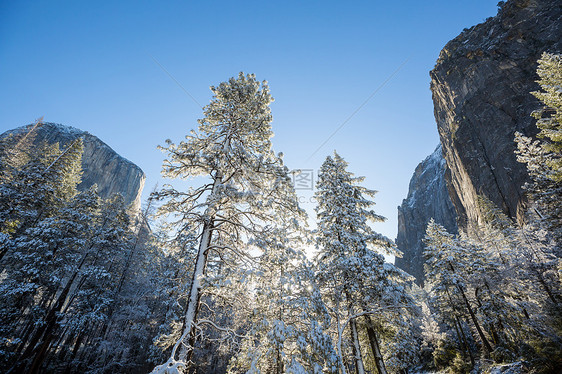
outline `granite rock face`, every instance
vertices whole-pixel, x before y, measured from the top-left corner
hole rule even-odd
[[[447,44],[441,52],[435,68],[430,72],[435,116],[445,159],[450,172],[446,174],[451,194],[451,199],[459,218],[458,223],[461,228],[466,228],[470,222],[478,222],[477,195],[482,193],[512,217],[517,217],[520,212],[524,198],[521,187],[527,179],[525,166],[517,162],[515,156],[514,132],[518,131],[528,136],[536,135],[537,129],[530,113],[541,106],[529,92],[538,90],[536,70],[537,62],[543,52],[561,53],[562,49],[562,2],[558,0],[517,0],[500,3],[498,15],[478,25],[466,30]]]
[[[87,132],[65,125],[50,123],[45,123],[36,129],[36,142],[45,141],[50,144],[58,142],[62,148],[82,136],[85,149],[82,158],[82,167],[83,171],[82,182],[78,187],[81,191],[90,188],[93,184],[97,184],[100,197],[107,198],[119,192],[124,198],[127,205],[132,205],[132,209],[136,211],[140,208],[142,192],[146,178],[144,173],[137,165],[122,157],[97,137]],[[24,131],[24,126],[1,135],[1,137],[10,132],[17,131]]]
[[[422,240],[425,235],[425,230],[428,222],[432,218],[438,223],[442,225],[451,233],[457,233],[456,214],[454,207],[449,197],[445,177],[448,171],[442,152],[440,144],[434,152],[418,165],[410,181],[408,196],[398,208],[398,232],[396,242],[397,246],[403,253],[403,257],[395,260],[396,265],[416,278],[416,282],[421,286],[424,278],[423,259],[423,245]]]

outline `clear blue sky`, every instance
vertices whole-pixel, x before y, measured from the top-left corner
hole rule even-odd
[[[201,116],[201,110],[153,60],[157,59],[200,104],[205,105],[212,96],[208,88],[242,71],[255,73],[259,79],[267,79],[276,102],[272,103],[275,150],[284,152],[286,164],[291,168],[317,169],[325,157],[335,149],[350,163],[350,170],[366,177],[365,186],[378,190],[376,211],[389,218],[387,223],[376,225],[376,229],[392,238],[396,236],[398,206],[407,193],[409,180],[417,164],[433,151],[438,142],[428,76],[443,46],[463,30],[496,14],[496,0],[383,1],[197,1],[18,1],[0,0],[0,132],[29,123],[42,115],[48,121],[74,126],[96,135],[118,152],[141,167],[148,177],[145,193],[158,181],[163,155],[155,148],[168,138],[179,142]],[[402,69],[308,162],[309,156],[408,58]]]

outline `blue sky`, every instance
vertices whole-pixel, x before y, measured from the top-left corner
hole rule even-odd
[[[46,121],[66,124],[91,132],[143,169],[148,176],[145,194],[158,180],[163,154],[155,148],[167,139],[179,142],[201,116],[201,108],[164,72],[155,59],[201,104],[205,105],[212,97],[208,88],[243,71],[268,81],[275,101],[272,105],[275,150],[284,152],[286,164],[291,168],[318,169],[324,158],[335,149],[350,163],[350,170],[366,177],[365,186],[378,190],[376,211],[389,219],[374,228],[392,238],[396,236],[398,206],[407,193],[409,180],[417,164],[432,152],[438,141],[428,76],[443,46],[463,30],[496,14],[496,1],[485,0],[463,1],[286,1],[280,2],[236,1],[119,1],[0,1],[0,132],[28,123],[42,116]],[[311,158],[312,153],[402,65],[401,69]],[[305,208],[311,212],[312,204],[305,202]]]

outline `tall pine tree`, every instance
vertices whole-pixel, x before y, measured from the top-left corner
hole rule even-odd
[[[403,284],[407,278],[405,274],[391,264],[385,262],[383,254],[399,254],[391,240],[373,230],[369,222],[384,222],[384,217],[376,214],[371,208],[375,203],[370,199],[377,193],[359,185],[364,179],[360,177],[355,177],[347,169],[347,164],[336,152],[333,157],[327,157],[319,172],[316,196],[318,203],[316,210],[318,219],[317,240],[318,252],[316,256],[317,276],[320,289],[337,323],[337,335],[339,354],[343,356],[342,337],[345,329],[349,328],[350,343],[353,353],[352,361],[357,374],[365,373],[363,354],[360,344],[360,328],[364,326],[367,333],[372,356],[379,373],[387,373],[381,348],[381,337],[375,326],[394,324],[390,313],[384,313],[390,310],[400,311],[405,314],[408,307],[412,307],[411,300],[406,293]],[[343,357],[341,370],[345,372]]]
[[[210,255],[216,259],[215,263],[220,265],[220,259],[229,257],[241,260],[248,259],[250,248],[245,243],[254,238],[267,237],[278,216],[278,212],[290,212],[298,221],[301,212],[291,192],[292,188],[287,168],[283,166],[281,158],[274,153],[270,139],[273,135],[271,128],[272,118],[269,105],[273,100],[266,82],[259,82],[253,74],[238,76],[211,88],[214,95],[211,103],[204,108],[204,118],[199,121],[198,131],[193,131],[178,145],[168,142],[168,146],[162,149],[169,154],[163,168],[163,174],[168,177],[188,179],[197,176],[205,178],[201,185],[188,191],[179,191],[169,186],[156,194],[156,198],[166,200],[159,211],[163,214],[169,214],[177,219],[176,231],[181,234],[192,233],[198,238],[198,248],[183,325],[185,330],[174,347],[169,361],[155,368],[154,373],[164,373],[187,365],[194,346],[200,302],[207,275]]]

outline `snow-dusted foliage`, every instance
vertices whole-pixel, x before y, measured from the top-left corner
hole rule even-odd
[[[435,334],[427,336],[426,341],[434,347],[435,366],[448,366],[447,361],[455,358],[459,368],[471,361],[471,367],[482,357],[500,363],[525,358],[533,365],[544,369],[560,365],[558,358],[562,348],[559,324],[560,318],[561,284],[557,274],[557,261],[552,243],[547,240],[537,227],[526,225],[520,228],[487,200],[481,198],[480,205],[485,222],[471,229],[472,237],[462,235],[455,237],[433,221],[428,224],[426,239],[426,266],[427,286],[436,318],[444,328],[444,335],[437,339]]]
[[[539,78],[538,82],[542,90],[531,93],[540,100],[544,107],[534,112],[533,117],[537,119],[537,126],[540,130],[538,137],[546,139],[541,147],[547,152],[552,155],[552,159],[547,163],[552,172],[548,177],[555,181],[562,182],[562,55],[558,54],[543,53],[542,57],[538,62],[539,65],[537,71]]]
[[[518,148],[516,152],[518,161],[526,164],[531,180],[524,188],[528,191],[528,195],[531,201],[531,207],[538,216],[541,222],[541,226],[548,230],[558,245],[558,257],[562,256],[562,102],[562,56],[545,53],[539,61],[539,67],[537,71],[539,78],[538,82],[543,90],[531,93],[538,98],[544,106],[531,114],[537,119],[537,126],[539,130],[538,137],[543,140],[534,140],[517,132],[514,137]]]
[[[330,338],[325,331],[329,321],[313,280],[313,273],[302,250],[297,249],[304,244],[302,238],[308,237],[304,231],[289,221],[290,226],[271,232],[271,236],[264,240],[258,240],[252,243],[262,250],[257,271],[251,274],[255,285],[255,295],[251,310],[248,314],[248,330],[240,351],[230,363],[229,373],[335,373],[337,369],[337,358]]]
[[[122,321],[118,328],[114,327],[118,320],[124,318],[125,310],[138,306],[139,310],[147,306],[142,300],[126,301],[125,293],[132,298],[131,279],[142,269],[138,262],[139,240],[134,236],[128,210],[119,194],[107,200],[100,199],[95,187],[78,193],[76,187],[80,181],[82,146],[80,139],[64,146],[33,143],[33,131],[40,123],[26,133],[13,135],[2,140],[2,161],[0,185],[0,227],[2,246],[0,289],[0,315],[3,323],[0,329],[0,367],[17,372],[67,371],[72,372],[103,371],[109,361],[118,362],[135,343],[128,347],[119,344],[116,335],[125,334],[126,328],[133,320]],[[129,370],[143,361],[138,356],[121,366],[121,370]],[[144,326],[148,316],[144,314],[136,319],[137,326]],[[150,341],[150,333],[145,333],[142,339]]]

